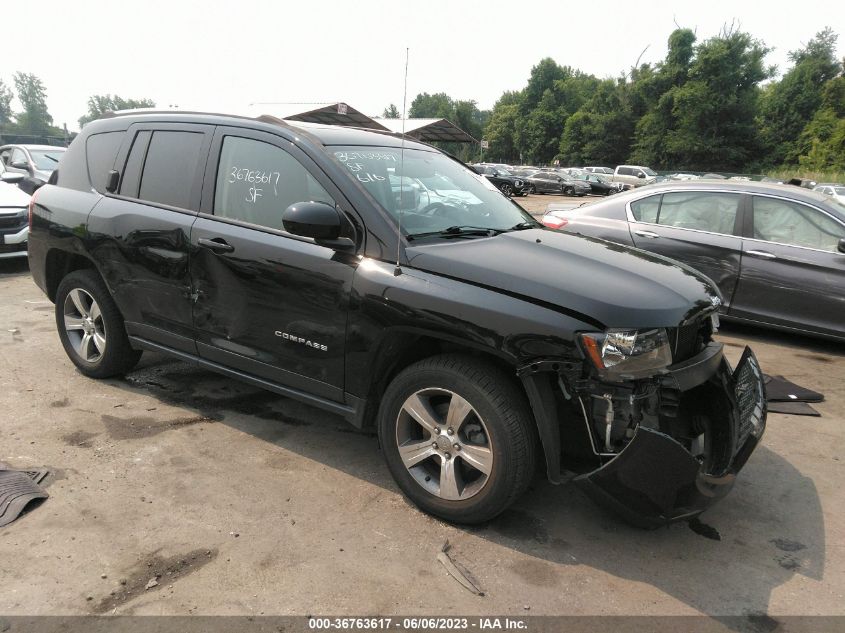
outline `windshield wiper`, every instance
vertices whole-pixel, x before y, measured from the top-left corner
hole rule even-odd
[[[524,221],[513,226],[508,230],[513,231],[526,230],[528,229],[539,228],[542,226],[538,223],[534,222]]]
[[[483,227],[468,225],[455,225],[436,231],[409,234],[408,239],[410,240],[432,236],[448,237],[473,236],[483,236],[492,237],[508,229],[499,229],[488,227]]]

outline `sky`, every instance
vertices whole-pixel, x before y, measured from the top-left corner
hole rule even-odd
[[[371,0],[266,1],[236,0],[115,2],[96,0],[41,0],[35,21],[31,2],[6,1],[0,15],[4,54],[0,63],[0,79],[11,86],[14,71],[34,73],[44,81],[54,124],[76,130],[90,95],[110,93],[127,98],[152,98],[158,106],[232,113],[246,113],[253,102],[311,103],[343,101],[370,115],[378,115],[392,102],[402,111],[405,53],[409,49],[407,104],[420,92],[444,92],[456,99],[475,100],[482,109],[490,108],[504,91],[524,88],[533,66],[545,56],[598,77],[615,77],[628,70],[642,53],[641,62],[658,62],[665,56],[667,38],[677,25],[694,29],[700,41],[718,34],[723,25],[733,23],[773,48],[766,61],[783,72],[788,66],[787,52],[799,47],[828,25],[841,34],[838,57],[845,55],[845,2],[805,0],[798,5],[774,0],[766,3],[737,0],[602,2],[433,0],[414,2]]]

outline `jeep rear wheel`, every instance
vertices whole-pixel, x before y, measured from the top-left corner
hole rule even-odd
[[[62,280],[57,290],[55,305],[56,322],[60,339],[67,355],[82,373],[90,377],[103,378],[123,373],[134,367],[142,353],[131,348],[126,334],[122,317],[103,281],[94,270],[79,270],[71,273]]]
[[[507,508],[527,487],[534,472],[535,444],[532,419],[524,395],[509,376],[497,368],[469,357],[454,355],[443,355],[424,360],[407,368],[396,377],[386,390],[379,413],[379,435],[389,468],[396,482],[409,499],[423,510],[447,520],[459,523],[477,523],[491,519]]]
[[[500,191],[501,189],[502,193],[508,197],[512,196],[512,186],[506,183],[500,186]]]

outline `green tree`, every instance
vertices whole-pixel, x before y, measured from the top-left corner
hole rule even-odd
[[[17,128],[20,133],[35,135],[47,135],[55,132],[52,116],[49,114],[46,102],[46,89],[42,81],[34,74],[18,72],[14,74],[14,83],[18,99],[22,105],[23,111],[15,115]]]
[[[8,125],[12,120],[12,115],[11,102],[13,95],[8,86],[0,79],[0,127]]]
[[[157,106],[154,101],[150,99],[125,99],[117,95],[104,94],[106,95],[94,95],[88,98],[88,113],[78,119],[80,127],[90,122],[99,118],[108,111],[115,111],[142,108],[153,108]]]
[[[386,108],[385,108],[382,114],[382,117],[388,119],[397,119],[401,118],[401,114],[396,106],[392,103]]]
[[[499,161],[518,162],[519,154],[517,147],[517,123],[520,118],[520,108],[521,92],[506,91],[495,104],[484,127],[483,137],[489,141],[489,149],[486,155],[489,159]]]
[[[443,93],[430,94],[426,93],[420,93],[414,98],[409,109],[409,118],[450,118],[454,113],[454,105],[453,101],[447,94]]]
[[[594,93],[586,103],[567,119],[560,143],[560,158],[565,164],[576,165],[596,164],[613,166],[624,162],[630,151],[635,125],[635,119],[631,110],[629,95],[630,88],[623,79],[617,80],[608,79],[600,82]]]
[[[708,170],[738,170],[758,159],[761,151],[756,120],[761,81],[770,76],[771,70],[764,67],[763,60],[769,49],[746,33],[726,29],[719,35],[709,39],[695,47],[694,57],[681,56],[679,61],[689,60],[689,68],[685,78],[682,67],[676,72],[667,71],[674,56],[671,48],[666,62],[655,75],[656,82],[672,79],[671,85],[637,124],[636,140],[631,160],[661,168],[674,168]]]
[[[763,94],[760,111],[760,122],[762,137],[768,151],[769,160],[772,164],[795,163],[800,152],[797,142],[802,131],[820,106],[824,84],[841,72],[842,66],[835,56],[837,36],[829,27],[818,33],[803,48],[790,52],[789,57],[793,64],[780,81],[770,84]]]
[[[828,81],[823,88],[821,105],[810,122],[806,125],[796,144],[799,154],[798,161],[801,167],[813,171],[819,171],[827,169],[845,169],[845,76],[840,76]]]

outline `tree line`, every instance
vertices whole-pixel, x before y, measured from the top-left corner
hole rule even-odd
[[[420,94],[414,99],[408,116],[445,117],[480,140],[482,135],[490,144],[486,160],[525,164],[607,165],[642,164],[658,169],[701,171],[761,172],[784,166],[816,171],[845,169],[845,80],[842,61],[836,58],[837,35],[827,27],[799,49],[789,53],[790,66],[779,80],[772,80],[777,69],[764,64],[769,49],[764,43],[730,25],[711,38],[699,42],[693,30],[679,28],[669,36],[667,57],[656,64],[637,64],[619,78],[602,79],[546,58],[533,67],[524,89],[504,92],[491,111],[479,111],[474,101],[454,101],[444,94]],[[455,149],[462,158],[478,156],[478,147]]]
[[[50,137],[70,139],[67,129],[56,127],[47,106],[47,91],[42,79],[31,73],[16,72],[13,76],[14,93],[12,88],[0,78],[0,136],[18,136],[45,139]],[[149,99],[126,99],[116,95],[93,95],[87,100],[88,112],[78,120],[79,126],[98,118],[106,112],[126,109],[155,107],[155,102]],[[12,101],[16,95],[21,107],[21,111],[13,111]]]

